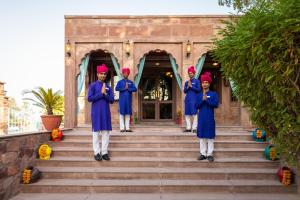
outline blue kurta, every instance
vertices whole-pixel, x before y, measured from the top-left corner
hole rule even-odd
[[[199,108],[198,119],[197,134],[198,138],[214,139],[215,137],[215,126],[214,113],[214,109],[218,107],[219,102],[217,93],[212,91],[208,91],[206,95],[207,96],[207,100],[203,101],[202,99],[203,95],[202,91],[197,97],[197,101],[196,106],[198,110]]]
[[[103,83],[100,81],[96,81],[91,84],[89,88],[88,95],[88,101],[92,103],[91,110],[92,127],[92,131],[95,132],[105,130],[112,130],[111,119],[110,107],[109,103],[113,104],[114,100],[114,97],[113,92],[109,85],[107,83],[106,86],[106,95],[102,94],[101,91]]]
[[[130,80],[126,79],[119,80],[116,86],[116,91],[119,91],[119,113],[122,115],[132,115],[132,92],[136,92],[137,90],[137,89],[134,83]],[[125,89],[126,83],[127,81],[128,83],[128,89]]]
[[[197,114],[196,103],[197,96],[200,92],[201,90],[200,85],[200,81],[197,79],[193,78],[191,81],[191,86],[193,87],[188,88],[188,81],[185,82],[184,89],[184,93],[186,94],[185,99],[185,115],[193,115]]]

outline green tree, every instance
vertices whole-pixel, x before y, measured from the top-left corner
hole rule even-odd
[[[252,119],[259,127],[263,128],[271,133],[272,139],[282,153],[289,164],[299,167],[300,147],[300,69],[299,61],[300,55],[300,0],[271,0],[258,2],[242,16],[238,17],[233,17],[232,20],[226,22],[226,28],[220,32],[222,39],[216,40],[213,54],[216,60],[222,63],[223,74],[234,83],[235,94],[250,110]]]
[[[242,11],[243,11],[249,8],[254,5],[257,1],[258,0],[220,0],[218,1],[219,5],[224,6],[230,7],[232,6],[235,10]]]

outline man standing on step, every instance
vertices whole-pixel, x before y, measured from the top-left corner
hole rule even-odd
[[[137,89],[135,85],[132,81],[128,79],[128,77],[130,73],[130,69],[126,67],[123,67],[122,72],[124,79],[123,79],[119,81],[118,82],[116,86],[116,91],[119,91],[119,104],[120,124],[120,131],[123,132],[132,132],[132,131],[129,126],[130,126],[130,117],[132,114],[132,93],[137,91]]]
[[[92,102],[91,111],[92,126],[93,142],[94,157],[96,161],[106,160],[110,160],[108,153],[109,138],[109,134],[112,129],[111,120],[110,104],[114,103],[114,97],[113,92],[109,85],[105,82],[108,70],[105,64],[97,66],[97,74],[98,80],[94,82],[89,86],[88,95],[88,102]],[[100,133],[102,136],[102,147],[100,151]],[[101,155],[102,152],[102,157]]]
[[[197,101],[196,106],[199,110],[198,117],[198,122],[197,135],[200,140],[200,155],[198,160],[203,160],[208,159],[210,163],[214,161],[213,153],[214,149],[215,129],[214,109],[218,107],[219,102],[217,93],[209,90],[210,85],[212,81],[210,72],[205,72],[201,77],[201,81],[202,91],[197,97]]]
[[[189,80],[185,82],[184,89],[184,93],[186,94],[185,99],[185,112],[186,130],[183,132],[192,132],[196,133],[197,127],[197,117],[196,100],[197,96],[200,92],[200,82],[199,80],[194,78],[195,74],[195,70],[194,66],[190,66],[188,69]],[[193,118],[193,122],[191,126],[191,118]]]

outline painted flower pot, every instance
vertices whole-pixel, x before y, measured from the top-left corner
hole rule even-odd
[[[61,130],[59,129],[53,129],[51,133],[51,140],[54,141],[61,141],[63,138],[63,134]]]
[[[256,129],[252,132],[252,136],[255,141],[262,142],[266,141],[266,132],[263,130],[258,128]]]
[[[293,184],[295,179],[295,175],[292,169],[288,167],[284,166],[285,167],[280,167],[277,172],[277,176],[278,176],[280,182],[285,185],[289,185]]]
[[[51,147],[47,144],[44,144],[40,145],[38,152],[39,158],[42,160],[49,160],[51,156],[52,151]]]
[[[269,160],[275,161],[276,160],[280,159],[280,155],[275,146],[273,145],[268,145],[265,149],[264,154],[265,152],[265,157]]]

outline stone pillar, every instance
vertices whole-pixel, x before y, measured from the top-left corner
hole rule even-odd
[[[134,77],[137,72],[137,70],[136,65],[139,63],[134,63],[134,54],[133,56],[134,48],[134,42],[130,40],[129,39],[130,46],[130,50],[129,54],[127,54],[126,49],[126,42],[123,42],[122,55],[123,59],[123,63],[120,63],[120,73],[122,73],[122,67],[124,66],[129,67],[130,71],[130,74],[128,78],[133,81],[134,81]],[[132,116],[133,118],[136,114],[138,118],[138,111],[139,113],[138,107],[139,103],[138,94],[139,93],[138,91],[132,94]]]
[[[254,125],[250,119],[250,115],[249,111],[243,104],[242,102],[241,104],[241,112],[240,110],[241,114],[240,112],[241,119],[240,117],[241,121],[241,125],[243,128],[247,128],[247,129],[255,127],[254,126]]]
[[[0,82],[0,135],[6,135],[8,131],[8,106],[9,108],[8,101],[8,97],[6,97],[4,87],[5,82]]]
[[[182,90],[184,89],[185,80],[186,82],[189,78],[187,70],[189,66],[194,65],[193,61],[194,59],[195,53],[193,46],[194,48],[192,41],[191,42],[191,52],[188,56],[186,51],[187,47],[187,41],[182,43],[182,62],[181,67],[179,71],[180,75],[181,73],[182,81]],[[185,94],[182,92],[184,91],[181,91],[178,93],[182,95],[182,98],[177,98],[180,99],[181,99],[181,108],[183,120],[184,122],[185,104],[184,105]],[[183,126],[185,126],[185,123],[183,123]],[[177,64],[180,65],[180,63]]]
[[[65,77],[64,98],[65,113],[64,118],[64,127],[68,128],[72,128],[76,126],[76,103],[77,97],[76,93],[77,88],[76,81],[76,76],[75,55],[75,43],[74,41],[70,41],[71,45],[71,57],[65,56]]]

